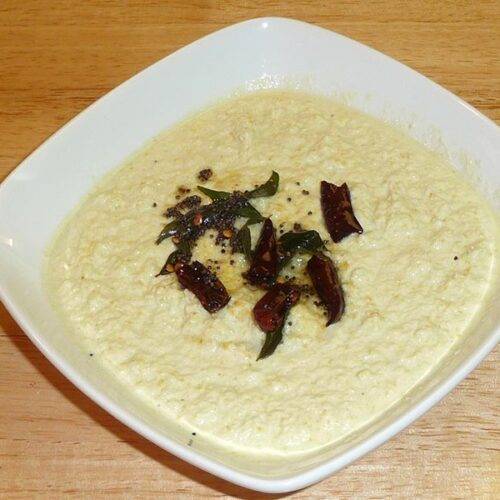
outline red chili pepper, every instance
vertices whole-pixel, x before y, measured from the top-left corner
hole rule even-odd
[[[328,319],[326,326],[339,321],[344,311],[345,306],[342,288],[336,271],[333,262],[324,254],[320,253],[312,256],[307,265],[307,270],[316,291],[318,295],[328,311]]]
[[[195,295],[206,310],[211,313],[215,313],[224,307],[229,302],[230,297],[221,281],[200,262],[195,261],[190,264],[183,262],[178,262],[175,266],[175,270],[179,283]]]
[[[275,231],[271,219],[265,219],[259,239],[255,249],[251,264],[249,269],[244,275],[250,284],[266,288],[274,284],[278,273],[278,255]]]
[[[328,231],[333,241],[337,243],[347,236],[353,233],[361,234],[363,229],[354,214],[349,191],[347,184],[345,183],[340,186],[325,181],[321,181],[321,205],[323,214]]]
[[[300,297],[300,287],[287,283],[281,284],[277,283],[254,305],[253,313],[255,320],[262,331],[269,333],[276,331],[283,325],[287,314],[291,307],[297,303]]]

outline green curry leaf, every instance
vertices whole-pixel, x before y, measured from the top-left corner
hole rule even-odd
[[[192,251],[190,242],[183,241],[179,243],[179,244],[176,250],[173,251],[168,257],[165,263],[158,274],[155,276],[165,275],[169,274],[173,271],[168,270],[170,266],[174,266],[178,262],[183,261],[187,262],[191,259]]]
[[[286,317],[285,319],[279,328],[272,332],[266,333],[266,337],[264,343],[258,356],[257,361],[265,358],[273,354],[276,349],[281,342],[283,338],[283,332],[284,326],[286,322]]]
[[[248,218],[251,224],[255,224],[264,220],[264,218],[257,209],[254,208],[248,201],[245,205],[234,210],[234,214],[238,216]]]
[[[236,237],[236,241],[235,250],[244,254],[249,261],[252,259],[251,240],[251,235],[248,222],[242,226],[238,232]]]
[[[201,186],[197,186],[198,190],[200,191],[204,194],[209,197],[214,201],[224,199],[228,199],[231,195],[231,193],[223,191],[218,191],[214,190]]]
[[[176,234],[177,231],[180,225],[179,220],[175,220],[165,225],[158,237],[156,241],[157,246],[160,243],[164,240]]]
[[[250,191],[246,194],[250,198],[268,197],[273,196],[277,192],[279,185],[279,175],[277,172],[273,171],[270,178],[265,183]]]
[[[309,230],[305,231],[295,232],[290,231],[285,233],[279,238],[278,243],[283,253],[292,254],[299,252],[313,253],[324,248],[324,243],[317,231],[313,230]]]

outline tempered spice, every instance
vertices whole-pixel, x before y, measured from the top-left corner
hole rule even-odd
[[[205,182],[211,178],[213,174],[213,172],[211,168],[207,168],[200,170],[200,172],[198,174],[198,179],[203,182]]]

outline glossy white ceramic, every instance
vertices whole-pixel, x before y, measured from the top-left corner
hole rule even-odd
[[[24,161],[0,186],[0,294],[3,302],[25,332],[54,365],[91,398],[121,421],[166,450],[203,469],[245,487],[268,492],[283,492],[301,488],[324,478],[384,442],[421,415],[458,384],[499,341],[499,293],[496,287],[475,327],[436,370],[395,407],[365,428],[342,442],[303,456],[266,458],[240,455],[201,439],[195,448],[187,445],[186,432],[181,426],[166,422],[151,409],[146,408],[115,380],[95,369],[95,364],[64,336],[64,328],[50,306],[41,283],[41,266],[44,249],[61,221],[98,179],[156,134],[193,112],[218,99],[238,91],[269,87],[294,86],[347,99],[351,104],[377,116],[411,126],[409,132],[425,142],[448,149],[457,168],[462,168],[461,159],[468,157],[476,161],[476,173],[488,195],[500,187],[500,134],[497,126],[463,101],[409,68],[365,46],[332,32],[297,21],[278,18],[252,20],[231,26],[202,39],[165,58],[121,85],[91,106],[56,133]]]

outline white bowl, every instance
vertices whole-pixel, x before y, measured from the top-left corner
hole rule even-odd
[[[63,326],[51,308],[41,282],[41,266],[44,249],[61,221],[100,177],[118,164],[151,137],[209,103],[238,90],[293,85],[330,95],[349,96],[351,104],[380,117],[413,124],[409,132],[427,142],[437,138],[450,152],[458,152],[451,157],[458,169],[464,152],[476,161],[478,176],[492,191],[500,187],[500,134],[496,125],[464,102],[416,72],[369,48],[332,32],[300,22],[276,17],[247,21],[219,31],[188,46],[146,69],[102,98],[61,129],[31,155],[0,186],[0,295],[5,305],[30,338],[52,363],[87,395],[125,424],[166,450],[203,469],[242,486],[266,492],[283,492],[302,488],[324,478],[384,442],[420,416],[452,389],[486,356],[499,340],[500,293],[496,287],[475,327],[432,373],[396,406],[365,428],[333,446],[328,446],[305,457],[292,457],[268,461],[258,457],[239,456],[200,441],[195,449],[186,444],[186,431],[166,422],[152,410],[144,407],[115,380],[95,368],[95,363],[65,337]]]

